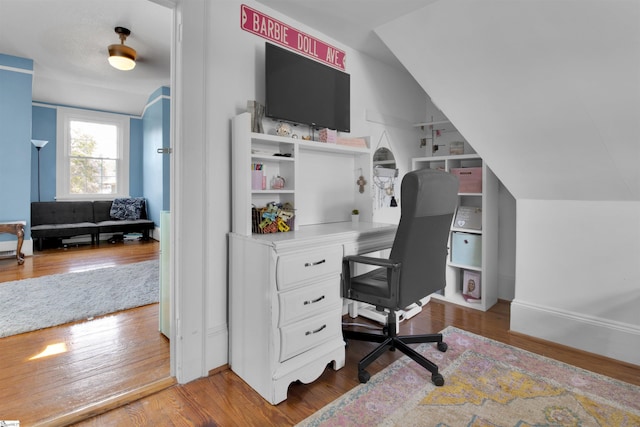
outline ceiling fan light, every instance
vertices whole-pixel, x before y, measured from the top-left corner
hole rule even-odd
[[[130,34],[130,30],[120,27],[116,27],[115,30],[117,34],[119,34],[121,40],[121,44],[113,44],[108,47],[110,65],[119,70],[127,71],[133,69],[136,64],[135,60],[137,55],[134,49],[124,44],[126,37]]]
[[[109,46],[109,61],[110,65],[117,69],[126,71],[134,68],[136,64],[135,60],[136,58],[136,52],[131,48],[124,45],[116,45],[118,44]]]

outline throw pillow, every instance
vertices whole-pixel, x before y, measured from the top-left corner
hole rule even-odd
[[[138,197],[134,198],[116,198],[112,203],[110,211],[110,215],[112,219],[127,220],[136,220],[141,218],[142,209],[144,209],[144,198]]]

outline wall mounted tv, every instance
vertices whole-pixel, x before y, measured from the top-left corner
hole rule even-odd
[[[315,128],[327,128],[345,132],[350,132],[350,75],[280,47],[266,43],[265,50],[266,98],[265,115],[274,119],[309,125]]]

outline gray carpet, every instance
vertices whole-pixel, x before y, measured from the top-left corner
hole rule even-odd
[[[159,301],[159,260],[154,260],[119,266],[74,273],[59,274],[10,282],[0,283],[0,337],[8,336],[58,325],[153,303]]]

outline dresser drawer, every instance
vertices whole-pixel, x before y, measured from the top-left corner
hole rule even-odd
[[[318,250],[308,251],[304,251],[296,254],[279,256],[277,261],[276,276],[277,286],[279,290],[290,288],[301,282],[331,274],[341,274],[342,246],[335,246]]]
[[[280,327],[291,322],[309,317],[317,313],[332,309],[340,304],[340,277],[336,275],[325,280],[318,282],[296,289],[279,293],[278,296],[280,306],[279,309],[280,314],[279,319]]]
[[[331,339],[341,335],[341,307],[326,313],[306,319],[284,327],[280,328],[281,342],[280,362],[283,362],[291,358],[315,347]]]

